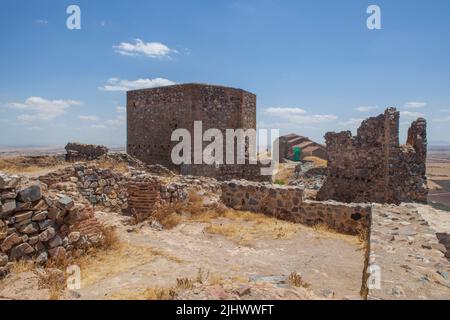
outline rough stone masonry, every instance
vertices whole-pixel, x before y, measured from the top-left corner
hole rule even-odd
[[[386,203],[415,202],[426,203],[428,194],[425,162],[427,153],[426,119],[420,118],[413,122],[408,132],[408,137],[406,145],[399,145],[399,112],[394,108],[389,108],[381,115],[365,120],[358,129],[357,136],[352,137],[350,130],[338,133],[330,132],[325,135],[327,149],[329,157],[326,181],[317,196],[318,200],[326,200],[331,199],[346,202],[371,202]]]
[[[174,165],[171,159],[172,148],[179,142],[171,142],[171,135],[175,129],[187,129],[191,134],[192,141],[190,145],[194,146],[194,121],[202,121],[202,133],[211,128],[219,129],[225,138],[226,129],[256,129],[256,96],[241,89],[230,88],[221,86],[197,84],[183,84],[171,86],[130,91],[127,94],[127,153],[148,164],[160,164],[173,170],[177,170],[185,175],[209,176],[224,179],[243,178],[251,180],[267,180],[267,177],[261,176],[259,166],[250,164],[240,165],[223,164],[217,165],[194,165],[184,164],[180,166]],[[203,142],[203,148],[207,146],[210,142]],[[224,142],[224,156],[226,147]]]

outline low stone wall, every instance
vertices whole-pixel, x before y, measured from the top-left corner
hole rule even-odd
[[[50,188],[56,184],[70,182],[75,183],[80,193],[94,206],[101,206],[113,210],[119,210],[126,209],[127,205],[127,186],[128,180],[123,174],[115,172],[110,169],[103,169],[94,164],[85,165],[80,163],[68,167],[48,174],[44,176],[39,177],[39,180],[47,184]]]
[[[74,254],[81,254],[86,247],[101,243],[103,235],[101,226],[93,216],[93,208],[85,201],[77,201],[61,192],[49,192],[37,181],[24,181],[18,176],[8,176],[0,173],[0,277],[5,275],[8,271],[10,262],[22,259],[33,259],[40,265],[45,264],[50,257],[57,258],[66,258]],[[77,228],[81,224],[85,225],[84,229]]]
[[[90,164],[78,163],[38,178],[44,183],[50,188],[57,187],[62,184],[73,183],[81,194],[96,208],[120,212],[121,211],[131,214],[133,208],[140,215],[148,216],[148,212],[143,212],[139,201],[147,197],[151,197],[151,194],[157,192],[159,202],[166,203],[181,201],[187,198],[186,184],[166,182],[158,176],[154,176],[143,171],[135,170],[125,173],[116,172],[110,169],[103,169],[94,163]],[[144,194],[148,191],[148,195]]]
[[[305,200],[303,198],[303,189],[298,187],[288,186],[281,186],[265,183],[259,183],[240,180],[235,180],[222,183],[222,200],[226,206],[239,210],[246,210],[266,214],[278,218],[302,224],[311,225],[324,224],[338,231],[351,234],[357,234],[365,230],[369,227],[371,214],[371,205],[365,204],[348,204],[331,201],[324,202]]]
[[[72,162],[81,161],[93,160],[98,158],[103,155],[106,155],[109,151],[107,147],[99,145],[95,145],[75,143],[68,143],[65,148],[67,153],[66,156],[66,161]]]
[[[251,164],[248,163],[244,164],[231,164],[209,165],[204,164],[200,165],[188,165],[184,164],[180,166],[180,173],[183,175],[187,175],[208,177],[223,181],[226,181],[236,179],[243,179],[251,181],[266,182],[272,181],[272,175],[261,175],[261,168],[265,167],[260,164]]]
[[[241,210],[245,210],[259,212],[277,217],[285,216],[299,211],[300,206],[303,201],[303,189],[298,187],[286,186],[282,186],[265,183],[252,182],[241,180],[234,180],[222,183],[222,199],[225,204],[230,207]]]

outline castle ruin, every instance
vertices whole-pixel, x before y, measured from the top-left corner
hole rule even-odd
[[[381,115],[365,120],[359,128],[354,138],[349,130],[339,133],[329,132],[325,136],[329,159],[327,173],[327,179],[318,194],[318,200],[326,200],[331,199],[344,202],[371,202],[386,203],[415,202],[426,203],[428,194],[425,162],[427,153],[426,119],[420,118],[413,122],[408,132],[408,137],[406,145],[399,145],[399,112],[394,108],[389,108]]]
[[[192,145],[194,145],[194,121],[202,121],[202,133],[211,128],[219,129],[225,137],[226,129],[256,129],[256,96],[244,90],[213,85],[195,84],[182,84],[178,85],[131,91],[127,92],[127,153],[148,164],[159,164],[186,175],[208,176],[220,179],[246,178],[252,180],[263,180],[268,178],[260,175],[260,166],[246,163],[245,165],[231,164],[210,165],[204,164],[194,164],[193,156],[190,164],[175,165],[172,161],[171,156],[172,149],[178,142],[171,141],[171,135],[175,129],[186,129],[191,133]],[[203,142],[203,147],[207,146],[209,142]],[[226,146],[224,142],[224,156]]]

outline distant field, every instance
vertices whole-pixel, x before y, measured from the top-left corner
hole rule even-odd
[[[50,155],[65,154],[66,152],[63,146],[34,146],[24,147],[4,146],[0,146],[0,157],[4,157],[27,156],[41,156]],[[109,147],[110,151],[117,152],[125,151],[125,146],[113,146]]]
[[[429,204],[438,209],[450,211],[450,146],[433,146],[428,149],[427,170],[430,191],[428,198]]]

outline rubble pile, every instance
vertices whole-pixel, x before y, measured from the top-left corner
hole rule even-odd
[[[12,262],[22,259],[35,260],[37,264],[44,265],[50,258],[61,259],[80,254],[87,248],[101,243],[103,236],[101,226],[93,217],[93,208],[85,201],[70,196],[70,187],[67,191],[61,190],[47,190],[47,186],[37,181],[32,181],[16,176],[9,176],[0,172],[0,276],[6,275]],[[79,228],[83,224],[90,227]],[[62,190],[66,186],[60,185]]]

